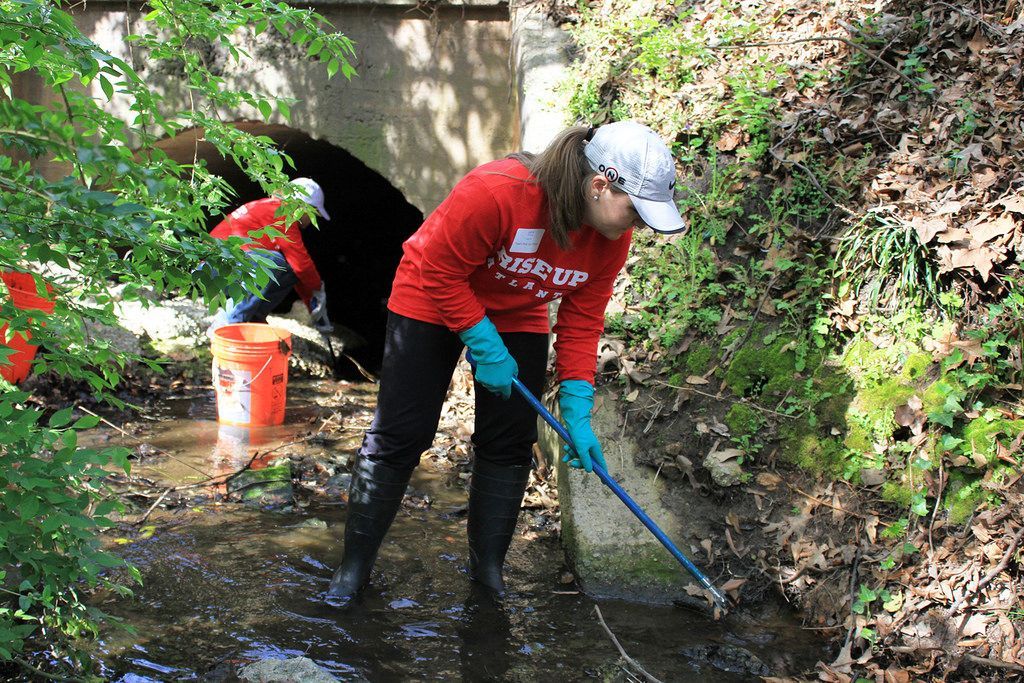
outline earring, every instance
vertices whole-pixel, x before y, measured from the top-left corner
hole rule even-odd
[[[598,195],[594,195],[593,198],[594,201],[598,201],[599,197]]]

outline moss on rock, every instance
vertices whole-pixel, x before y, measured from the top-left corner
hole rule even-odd
[[[782,339],[767,347],[762,347],[756,344],[749,344],[741,348],[736,354],[725,375],[725,382],[738,396],[753,397],[783,393],[785,389],[794,386],[797,377],[795,353],[789,349],[790,340]]]
[[[905,508],[910,506],[915,492],[911,487],[901,482],[890,479],[883,484],[881,492],[881,497],[885,500],[901,507]]]
[[[712,347],[702,345],[687,352],[684,357],[684,367],[689,374],[702,374],[706,371],[711,360],[715,352]]]
[[[934,363],[931,354],[923,352],[916,352],[910,354],[905,361],[900,375],[902,379],[908,382],[915,382],[923,378]]]
[[[881,412],[892,412],[897,408],[906,404],[916,391],[915,387],[905,383],[899,379],[893,379],[874,386],[861,389],[857,394],[852,405],[862,412],[869,415]]]
[[[1024,431],[1024,420],[1010,420],[987,413],[968,423],[964,428],[962,449],[966,455],[981,454],[990,465],[997,462],[998,449],[997,444],[999,437],[1014,439]]]
[[[780,432],[780,452],[784,460],[811,472],[833,476],[841,475],[847,451],[840,439],[830,436],[821,436],[816,428],[810,426],[806,420],[801,420],[797,424],[784,427]]]
[[[963,524],[972,516],[979,505],[985,498],[986,492],[982,486],[982,476],[969,475],[959,471],[951,472],[945,497],[944,506],[948,513],[950,524]]]
[[[743,403],[735,403],[724,418],[724,422],[730,428],[730,434],[734,437],[757,434],[761,431],[764,425],[764,420],[761,413],[748,405]]]

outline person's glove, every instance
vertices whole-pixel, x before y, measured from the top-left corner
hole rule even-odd
[[[590,383],[580,380],[566,380],[561,383],[559,394],[559,403],[562,419],[576,448],[575,452],[565,444],[563,460],[572,467],[592,472],[595,463],[607,470],[600,444],[591,426],[591,415],[594,399],[594,388]]]
[[[490,391],[506,399],[510,398],[513,378],[519,373],[517,363],[511,356],[492,322],[485,315],[481,321],[469,329],[459,333],[460,338],[470,350],[476,365],[474,373],[476,381]]]
[[[322,283],[319,288],[313,292],[310,301],[310,310],[312,321],[314,328],[323,333],[329,333],[333,331],[333,326],[329,319],[327,310],[325,286]]]

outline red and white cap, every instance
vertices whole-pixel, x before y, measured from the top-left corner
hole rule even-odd
[[[653,130],[635,121],[619,121],[597,127],[592,138],[584,147],[584,153],[593,170],[603,175],[617,188],[628,194],[635,208],[645,223],[657,232],[667,234],[680,232],[687,229],[673,198],[675,183],[675,162],[667,146]]]

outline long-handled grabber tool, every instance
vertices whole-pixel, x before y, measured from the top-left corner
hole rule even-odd
[[[677,560],[709,593],[718,607],[724,611],[728,611],[728,601],[724,594],[711,582],[709,578],[684,555],[658,526],[599,464],[593,463],[593,471],[600,479],[633,513]],[[518,378],[513,378],[513,387],[522,396],[575,453],[575,447],[567,430],[522,383]],[[467,350],[467,360],[474,365],[471,355]]]
[[[342,375],[339,365],[339,356],[348,360],[364,378],[372,382],[378,382],[377,376],[375,376],[353,357],[344,351],[344,344],[341,351],[336,354],[329,333],[320,332],[331,357],[333,379],[340,379]]]
[[[331,361],[332,375],[333,379],[339,379],[340,375],[338,364],[338,359],[335,353],[331,339],[330,333],[321,331],[322,338],[326,345],[330,355]]]

